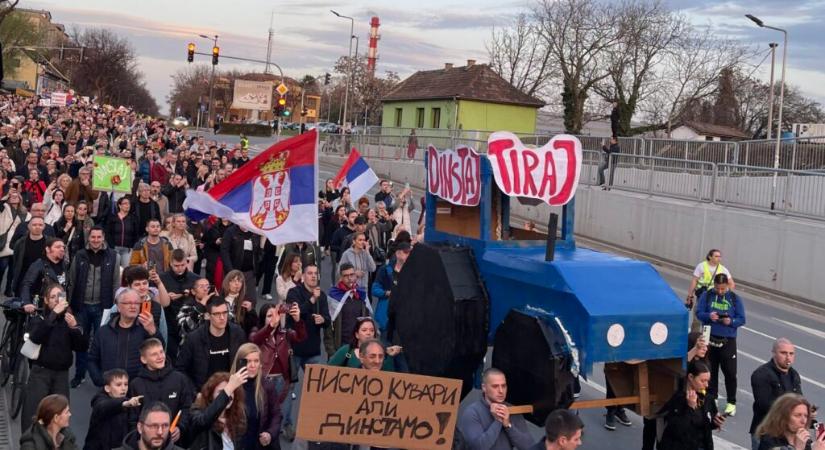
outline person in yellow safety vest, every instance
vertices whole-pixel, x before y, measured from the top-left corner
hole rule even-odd
[[[249,141],[247,137],[243,134],[240,134],[240,141],[242,149],[248,149],[249,145]]]
[[[693,275],[685,305],[691,312],[691,318],[693,318],[696,301],[706,291],[713,287],[713,279],[717,273],[723,273],[727,275],[728,279],[728,289],[735,289],[735,283],[731,274],[721,263],[721,251],[717,249],[712,249],[707,253],[705,261],[698,264],[694,270]],[[692,319],[691,326],[691,331],[699,331],[700,325],[698,321]]]

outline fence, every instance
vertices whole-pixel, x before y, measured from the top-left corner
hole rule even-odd
[[[819,170],[772,169],[775,141],[749,141],[742,143],[662,140],[656,139],[620,138],[621,153],[614,155],[605,174],[611,180],[608,185],[613,189],[778,213],[792,216],[825,220],[825,169],[825,143],[818,143],[815,138],[799,139],[782,143],[780,163],[790,167],[805,166],[817,166]],[[426,145],[434,145],[441,150],[467,144],[481,153],[486,153],[486,141],[456,136],[417,136],[418,145],[409,153],[409,136],[376,134],[347,136],[329,135],[322,145],[322,154],[346,154],[349,148],[356,147],[366,158],[395,161],[422,161]],[[604,157],[600,149],[603,138],[580,137],[584,146],[582,172],[580,178],[582,184],[595,186],[600,184],[598,171]],[[766,165],[750,165],[743,162],[755,160]]]

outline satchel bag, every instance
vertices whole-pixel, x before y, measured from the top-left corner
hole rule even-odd
[[[291,348],[290,349],[288,354],[289,376],[289,381],[292,383],[297,383],[299,378],[299,365],[295,357]]]
[[[33,361],[38,359],[41,349],[41,344],[37,344],[33,342],[27,338],[21,348],[20,353],[27,358]]]

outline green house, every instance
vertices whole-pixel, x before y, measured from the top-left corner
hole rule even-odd
[[[531,134],[535,132],[537,112],[546,103],[520,91],[484,64],[475,64],[475,60],[468,60],[467,66],[457,68],[447,63],[443,69],[416,72],[382,98],[382,128],[427,129],[431,133],[434,129],[449,130],[482,130],[495,131],[504,130],[518,133]]]

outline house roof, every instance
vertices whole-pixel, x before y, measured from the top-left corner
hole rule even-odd
[[[61,72],[44,56],[36,51],[24,48],[23,51],[34,63],[43,66],[45,72],[55,78],[63,81],[68,83],[70,81],[66,75]]]
[[[456,98],[467,100],[474,100],[486,102],[530,106],[538,108],[542,107],[546,104],[539,99],[522,92],[502,78],[485,64],[473,64],[468,66],[422,71],[418,71],[400,83],[391,91],[380,100],[384,102],[415,100],[450,99]]]
[[[752,137],[743,131],[733,127],[702,122],[692,121],[686,121],[679,124],[692,129],[700,134],[714,136],[729,138],[747,139]]]

